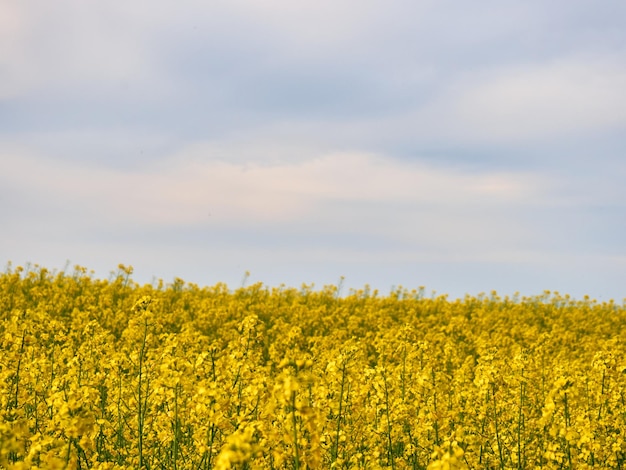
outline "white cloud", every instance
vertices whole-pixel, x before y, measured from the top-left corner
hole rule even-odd
[[[264,231],[280,238],[282,233],[321,235],[331,237],[354,236],[376,238],[392,245],[422,247],[429,255],[447,259],[455,255],[472,256],[487,252],[507,252],[513,250],[512,245],[529,245],[537,235],[519,219],[515,211],[531,210],[545,201],[548,181],[529,174],[490,172],[476,174],[356,152],[328,154],[295,162],[232,162],[226,159],[199,158],[197,145],[189,156],[182,151],[172,158],[134,172],[75,165],[37,158],[24,153],[4,151],[0,164],[0,173],[10,180],[2,183],[17,193],[29,193],[32,200],[47,212],[52,224],[62,227],[75,226],[75,231],[122,230],[127,227],[138,229],[190,229],[210,226],[222,230]]]
[[[585,257],[619,252],[623,193],[620,131],[626,123],[626,68],[620,55],[623,37],[619,14],[603,29],[611,9],[594,8],[593,20],[585,16],[588,4],[498,3],[420,2],[243,0],[208,2],[202,0],[85,2],[81,0],[21,0],[0,3],[0,100],[11,100],[0,118],[11,118],[0,145],[0,205],[4,222],[0,245],[9,258],[59,256],[82,262],[94,259],[150,264],[152,272],[194,264],[201,273],[215,260],[229,269],[257,258],[272,273],[297,264],[306,279],[313,264],[340,274],[344,261],[359,275],[377,274],[384,284],[389,280],[378,268],[439,269],[445,282],[456,274],[460,285],[480,276],[471,264],[501,264],[498,283],[512,266],[534,265],[539,275],[550,264],[556,277],[589,274]],[[521,168],[527,157],[538,173],[484,169],[496,161],[499,169],[514,159]],[[603,265],[618,262],[598,257],[594,273],[604,280],[624,278],[604,271]],[[399,160],[392,155],[417,155],[431,151],[430,160]],[[454,166],[449,162],[476,163],[480,171]],[[604,131],[615,131],[613,139],[604,139]],[[24,146],[8,148],[11,140]]]
[[[127,83],[139,80],[143,81],[144,89],[138,89],[137,93],[145,93],[147,88],[153,90],[157,89],[162,93],[167,92],[167,86],[160,80],[155,57],[158,51],[150,49],[148,40],[150,31],[142,22],[142,16],[129,17],[124,10],[107,3],[86,3],[73,0],[60,0],[54,3],[29,0],[2,7],[0,18],[8,12],[0,24],[0,67],[5,69],[0,99],[18,98],[27,94],[44,90],[49,93],[74,92],[88,86],[92,91],[104,85],[116,89],[122,88]],[[144,12],[154,10],[151,4]]]
[[[508,66],[465,74],[458,81],[418,114],[418,120],[441,135],[448,135],[464,139],[497,142],[511,142],[561,137],[579,133],[592,133],[626,127],[626,68],[615,60],[580,59],[564,60],[549,63]]]
[[[315,55],[326,56],[343,42],[357,44],[366,25],[371,25],[381,7],[373,1],[368,5],[361,2],[357,9],[352,2],[342,5],[328,0],[294,4],[280,0],[261,2],[248,0],[228,2],[207,2],[189,0],[176,3],[157,1],[118,1],[87,3],[76,0],[58,0],[53,3],[39,0],[25,0],[20,2],[3,3],[0,7],[0,70],[4,69],[0,99],[21,97],[34,91],[75,91],[83,86],[93,90],[103,86],[121,87],[130,82],[139,82],[143,85],[136,89],[136,93],[146,93],[146,88],[160,94],[176,92],[175,85],[167,81],[179,71],[166,68],[165,59],[182,45],[193,50],[214,51],[216,56],[242,63],[283,60],[285,55],[293,60],[315,61]]]

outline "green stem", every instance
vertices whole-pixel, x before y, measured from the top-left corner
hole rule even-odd
[[[492,384],[492,394],[494,414],[494,420],[496,436],[497,443],[499,455],[500,464],[500,468],[503,469],[505,468],[503,453],[501,440],[499,431],[497,410],[496,395],[495,384]]]
[[[342,368],[342,376],[340,393],[339,402],[339,408],[337,420],[336,436],[335,440],[335,444],[334,448],[332,452],[332,457],[333,463],[336,462],[338,455],[338,450],[340,434],[340,426],[341,426],[343,398],[345,382],[346,372],[346,366],[345,361]]]
[[[386,374],[383,373],[383,377],[385,397],[385,406],[387,425],[388,451],[388,460],[391,463],[392,469],[395,469],[395,461],[393,453],[393,445],[391,433],[391,423],[389,409],[389,398],[388,387],[386,378]]]
[[[517,437],[517,446],[518,462],[517,466],[519,470],[523,468],[522,451],[522,442],[521,435],[524,419],[523,409],[524,403],[524,382],[520,382],[520,400],[518,416]]]
[[[14,396],[13,400],[8,400],[6,409],[17,408],[19,403],[19,390],[20,374],[22,359],[24,348],[25,342],[26,330],[24,330],[22,336],[21,343],[19,351],[19,356],[14,379],[15,389]]]
[[[294,469],[298,470],[300,466],[299,459],[299,452],[297,430],[296,405],[296,392],[292,391],[291,395],[292,417],[293,432],[294,446],[294,456],[295,460],[294,465]]]
[[[146,343],[148,328],[148,324],[147,319],[145,319],[143,336],[142,341],[139,358],[138,383],[137,389],[138,401],[138,442],[139,464],[139,469],[142,469],[144,465],[143,454],[144,423],[145,421],[145,410],[147,403],[147,390],[146,393],[146,403],[143,402],[143,367],[146,349]]]
[[[178,414],[178,400],[180,384],[175,384],[175,401],[174,405],[175,409],[174,418],[174,430],[173,453],[173,469],[175,470],[178,468],[177,464],[178,450],[179,444],[180,424]]]
[[[572,468],[572,462],[571,447],[568,439],[567,438],[567,432],[570,425],[570,419],[568,403],[568,396],[566,391],[564,394],[564,411],[565,415],[566,435],[566,446],[569,468],[571,470]]]

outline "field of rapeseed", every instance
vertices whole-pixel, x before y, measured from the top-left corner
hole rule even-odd
[[[0,469],[330,469],[435,469],[624,468],[626,464],[626,367],[625,340],[626,306],[611,302],[579,301],[548,292],[533,298],[501,298],[494,294],[455,300],[399,289],[386,296],[366,289],[339,296],[338,287],[267,288],[260,284],[231,291],[224,284],[205,288],[176,279],[172,284],[139,285],[132,281],[130,268],[122,266],[107,280],[96,279],[80,266],[70,273],[52,273],[41,267],[8,269],[0,278]]]

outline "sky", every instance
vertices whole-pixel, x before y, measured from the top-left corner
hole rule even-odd
[[[179,278],[204,287],[223,282],[234,288],[255,282],[287,286],[343,284],[345,289],[369,286],[384,295],[399,286],[458,297],[488,293],[535,295],[547,290],[605,301],[626,299],[626,3],[622,1],[540,0],[439,0],[177,0],[0,0],[0,263],[37,264],[57,271],[80,264],[105,279],[121,264],[134,267],[133,279],[140,284]]]

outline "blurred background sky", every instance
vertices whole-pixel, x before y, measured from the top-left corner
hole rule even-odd
[[[0,261],[21,265],[30,262],[59,270],[79,264],[106,278],[121,263],[134,266],[137,283],[178,278],[204,286],[222,282],[238,288],[245,271],[251,271],[248,283],[260,281],[268,285],[335,284],[345,275],[344,288],[370,285],[385,294],[396,285],[458,296],[487,292],[537,294],[545,290],[622,302],[626,288],[626,1],[542,1],[294,0],[2,0],[0,4]]]

